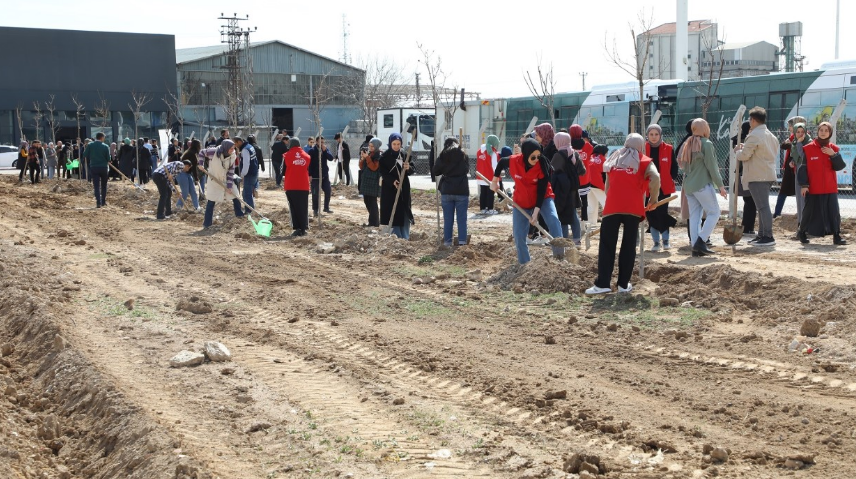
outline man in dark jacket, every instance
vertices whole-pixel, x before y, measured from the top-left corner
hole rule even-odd
[[[283,175],[283,156],[288,150],[288,144],[289,138],[279,133],[276,137],[276,141],[272,147],[271,159],[272,167],[275,173],[275,179],[278,187],[282,187]]]
[[[308,153],[311,159],[309,170],[311,178],[311,186],[312,204],[314,216],[319,216],[319,185],[324,192],[324,213],[333,213],[329,208],[330,198],[332,190],[329,178],[329,167],[327,162],[335,159],[327,147],[323,136],[320,136],[315,139],[315,145],[310,149]],[[321,163],[321,177],[319,181],[319,160]]]
[[[351,174],[349,164],[351,157],[349,146],[345,141],[341,133],[337,133],[334,137],[337,143],[337,170],[335,178],[336,182],[341,181],[345,181],[346,185],[351,185]]]

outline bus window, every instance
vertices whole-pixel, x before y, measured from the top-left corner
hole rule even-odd
[[[419,133],[420,133],[429,137],[433,137],[435,133],[435,120],[433,116],[427,115],[419,115]]]
[[[806,107],[811,106],[820,106],[821,102],[820,93],[818,92],[807,92],[803,95],[801,105]]]
[[[820,91],[820,98],[821,106],[837,106],[840,101],[842,97],[842,90],[831,90],[827,91]]]
[[[392,128],[394,125],[394,118],[393,114],[384,114],[383,120],[383,124],[384,128]]]

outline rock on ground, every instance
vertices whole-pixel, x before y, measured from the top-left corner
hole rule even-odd
[[[228,348],[221,343],[212,341],[204,342],[204,353],[211,362],[223,362],[230,361],[232,358],[231,354]]]
[[[213,307],[209,303],[202,301],[195,297],[191,297],[189,300],[183,299],[178,302],[176,309],[180,311],[182,310],[196,314],[205,314],[213,312]]]
[[[800,330],[800,334],[807,337],[817,337],[819,333],[821,326],[817,320],[813,318],[809,318],[804,321],[802,325]]]
[[[170,360],[170,367],[182,367],[195,366],[203,363],[205,358],[203,354],[185,350],[180,352],[172,358]]]

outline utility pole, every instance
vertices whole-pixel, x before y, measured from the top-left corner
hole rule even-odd
[[[348,53],[348,38],[349,34],[347,29],[348,25],[345,14],[342,15],[343,29],[343,47],[342,62],[348,64],[350,63],[350,59]]]
[[[839,60],[839,48],[840,14],[840,0],[836,0],[836,17],[835,40],[835,60]]]
[[[417,72],[416,74],[415,72],[416,88],[417,104],[417,108],[421,108],[421,99],[420,78],[420,73]]]
[[[586,90],[585,81],[587,74],[587,72],[580,72],[579,74],[582,78],[582,90],[584,91]]]
[[[240,29],[238,22],[249,19],[247,14],[245,18],[238,18],[236,13],[229,18],[222,13],[218,20],[225,20],[226,24],[220,27],[221,42],[229,45],[226,54],[226,65],[220,67],[227,70],[228,85],[225,94],[225,106],[228,111],[228,118],[230,125],[236,127],[243,122],[248,125],[251,121],[249,117],[253,111],[251,90],[248,99],[247,86],[252,90],[252,66],[249,49],[249,41],[250,29]]]

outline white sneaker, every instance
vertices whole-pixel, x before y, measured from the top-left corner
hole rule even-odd
[[[663,241],[662,249],[665,251],[670,250],[670,244],[668,240],[664,240],[666,241]]]
[[[613,291],[609,288],[602,288],[595,285],[589,288],[585,291],[585,294],[590,295],[595,295],[609,293]]]
[[[651,249],[651,252],[653,252],[657,253],[661,251],[661,247],[660,243],[654,243],[654,244]]]
[[[533,239],[527,239],[527,244],[536,245],[545,245],[549,244],[549,240],[545,237],[539,235]]]
[[[486,210],[485,214],[488,215],[494,215],[498,214],[498,211],[494,209],[489,209],[491,210]]]
[[[627,288],[625,288],[618,286],[618,292],[621,293],[628,293],[632,291],[632,284],[628,282]]]

